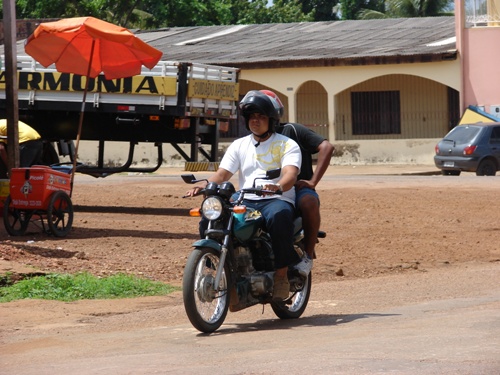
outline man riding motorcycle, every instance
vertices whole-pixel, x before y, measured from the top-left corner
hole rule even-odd
[[[264,174],[271,169],[281,168],[281,175],[271,183],[264,181],[264,189],[274,192],[281,190],[283,195],[268,195],[260,196],[248,194],[243,202],[247,207],[255,209],[261,212],[268,232],[271,236],[275,259],[275,267],[273,293],[273,300],[282,300],[288,298],[290,286],[288,280],[287,271],[289,266],[298,263],[300,259],[293,247],[293,222],[295,214],[295,184],[300,170],[301,160],[301,151],[296,142],[287,137],[276,133],[276,128],[283,113],[282,103],[260,91],[254,90],[248,92],[239,104],[240,111],[251,134],[236,140],[230,145],[221,161],[219,168],[207,181],[219,184],[230,179],[239,170],[239,189],[252,187],[256,178]],[[205,186],[197,186],[187,192],[185,196],[193,196],[199,193]]]

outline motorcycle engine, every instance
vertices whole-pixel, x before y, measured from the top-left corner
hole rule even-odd
[[[272,277],[269,273],[257,272],[253,265],[252,253],[250,249],[244,246],[235,247],[235,255],[239,273],[250,285],[250,291],[252,295],[256,297],[268,293],[272,286]]]
[[[272,248],[270,244],[270,239],[268,240],[262,238],[258,238],[252,243],[253,264],[256,270],[261,271],[265,271],[269,272],[274,270],[274,254]]]
[[[246,247],[242,246],[235,247],[235,255],[239,273],[242,275],[249,275],[255,271],[252,260],[252,255],[250,249]]]

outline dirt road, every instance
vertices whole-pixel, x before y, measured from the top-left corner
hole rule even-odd
[[[89,374],[212,373],[225,374],[310,373],[369,374],[390,372],[400,374],[494,374],[500,371],[500,225],[498,220],[500,177],[481,178],[471,175],[450,178],[436,175],[403,176],[393,172],[389,175],[374,169],[363,173],[352,169],[332,167],[318,189],[322,198],[322,227],[329,234],[317,247],[319,258],[315,261],[313,293],[305,315],[297,321],[285,322],[276,320],[270,308],[255,307],[238,313],[231,313],[219,331],[209,336],[200,335],[191,327],[184,314],[180,293],[161,298],[63,303],[48,301],[19,301],[0,305],[0,374]],[[196,234],[197,221],[186,216],[188,208],[196,206],[199,201],[180,199],[186,188],[179,180],[180,170],[154,176],[114,176],[102,181],[78,175],[72,199],[76,207],[74,229],[66,239],[50,238],[34,226],[26,236],[10,238],[0,229],[0,269],[14,272],[22,268],[63,272],[89,271],[99,275],[128,272],[179,285],[184,263]]]

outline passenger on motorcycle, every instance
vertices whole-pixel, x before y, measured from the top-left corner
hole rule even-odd
[[[293,222],[295,214],[295,185],[300,169],[302,156],[299,147],[295,141],[276,132],[276,128],[283,113],[283,106],[279,100],[260,91],[254,90],[248,92],[239,104],[240,112],[245,119],[246,127],[252,134],[235,140],[229,147],[222,158],[219,168],[207,181],[220,184],[229,179],[239,170],[239,188],[251,188],[256,177],[264,175],[268,170],[281,168],[281,176],[271,184],[264,181],[264,189],[275,192],[281,190],[283,195],[273,195],[259,196],[249,194],[245,197],[244,204],[261,212],[267,229],[272,239],[272,245],[275,256],[275,267],[273,299],[280,301],[289,297],[289,284],[287,274],[288,266],[298,263],[300,259],[293,247]],[[204,186],[197,186],[186,192],[186,196],[196,196]]]
[[[321,216],[320,215],[320,200],[315,188],[322,178],[330,163],[332,155],[334,151],[334,147],[327,139],[304,125],[295,123],[281,123],[276,126],[276,132],[287,136],[297,142],[301,150],[302,156],[302,162],[297,181],[295,185],[296,197],[296,206],[300,216],[302,216],[305,249],[307,256],[295,268],[304,276],[308,275],[312,267],[312,259],[316,257],[315,252],[315,246],[318,241],[317,235],[320,229]],[[278,96],[274,92],[267,90],[260,90],[264,93],[279,100]],[[317,155],[315,168],[313,168],[313,154]]]

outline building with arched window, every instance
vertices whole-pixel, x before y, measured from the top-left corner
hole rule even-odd
[[[284,121],[302,123],[328,138],[336,147],[337,162],[353,163],[390,162],[432,163],[435,142],[459,121],[460,113],[459,95],[460,85],[460,65],[457,55],[454,17],[394,19],[226,26],[180,27],[140,33],[140,38],[164,52],[164,58],[171,60],[199,62],[240,68],[240,95],[252,89],[270,89],[278,94],[285,106]],[[222,139],[229,140],[245,134],[244,125],[233,123],[227,133],[221,134]]]
[[[251,89],[268,89],[277,93],[285,106],[284,121],[302,123],[324,136],[336,146],[334,163],[400,163],[433,164],[434,146],[451,128],[457,125],[466,108],[472,105],[500,118],[500,72],[497,67],[500,51],[496,46],[500,37],[500,0],[455,0],[455,16],[419,18],[289,23],[282,24],[177,27],[137,33],[140,38],[164,52],[163,60],[195,62],[240,68],[240,97]],[[220,131],[221,141],[226,143],[247,133],[244,125],[236,121]]]

